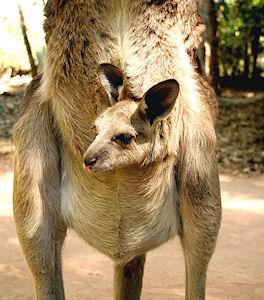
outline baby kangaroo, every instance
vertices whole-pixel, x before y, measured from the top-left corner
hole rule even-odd
[[[168,132],[163,132],[164,137],[160,139],[160,134],[156,128],[158,122],[165,119],[171,112],[175,104],[179,91],[179,86],[176,80],[172,79],[161,82],[149,89],[142,99],[132,99],[128,92],[127,79],[117,67],[109,64],[101,64],[99,71],[99,76],[112,106],[107,109],[96,119],[95,124],[97,131],[97,136],[84,155],[84,162],[87,170],[94,172],[111,170],[130,167],[142,167],[148,164],[150,161],[155,160],[155,169],[160,163],[160,167],[169,158],[165,148],[168,146],[166,136],[171,134]]]
[[[220,196],[217,169],[214,152],[209,146],[201,150],[197,145],[187,144],[188,124],[184,123],[188,121],[188,111],[185,107],[180,96],[180,88],[178,82],[173,79],[166,80],[155,85],[146,92],[142,99],[136,99],[130,94],[128,80],[121,70],[111,64],[101,64],[99,70],[99,77],[111,104],[95,121],[96,137],[84,155],[84,166],[90,177],[105,173],[116,183],[116,195],[109,204],[111,215],[106,218],[114,218],[116,222],[116,237],[112,239],[108,236],[103,237],[114,246],[112,250],[106,249],[102,242],[98,248],[111,257],[116,262],[115,273],[115,285],[116,299],[138,299],[140,295],[141,283],[145,253],[178,234],[181,240],[184,252],[186,265],[186,300],[205,299],[206,272],[208,264],[215,247],[221,216]],[[204,161],[199,161],[196,170],[192,160],[199,159],[204,156]],[[201,136],[197,138],[202,140],[211,137],[205,137],[201,131]],[[200,142],[213,146],[209,140]],[[100,227],[100,221],[95,221],[96,226]],[[196,158],[191,157],[196,150]],[[190,152],[189,147],[193,147]]]

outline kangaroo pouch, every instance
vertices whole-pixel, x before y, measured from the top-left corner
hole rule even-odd
[[[134,257],[142,254],[162,244],[177,234],[179,225],[178,218],[178,198],[176,193],[175,182],[173,175],[166,172],[162,176],[150,167],[139,168],[139,167],[129,168],[129,172],[125,169],[114,172],[87,174],[82,170],[81,165],[69,166],[70,160],[66,160],[68,165],[63,164],[63,172],[61,189],[62,201],[62,213],[68,226],[72,227],[79,235],[83,239],[98,250],[118,262],[125,262],[130,260]]]

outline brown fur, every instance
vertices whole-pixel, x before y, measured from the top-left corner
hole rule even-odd
[[[186,287],[186,300],[204,299],[206,272],[209,261],[214,249],[221,218],[220,193],[215,155],[215,140],[214,123],[217,113],[215,95],[192,66],[190,56],[197,47],[203,27],[197,14],[197,1],[163,0],[158,1],[142,0],[67,0],[61,1],[49,0],[45,10],[46,15],[45,28],[48,53],[43,74],[31,83],[24,100],[21,116],[14,130],[16,150],[14,193],[14,215],[21,246],[33,275],[37,299],[64,299],[61,265],[61,249],[68,225],[93,246],[113,259],[115,263],[115,299],[140,299],[145,252],[160,245],[178,233],[181,239],[185,255],[187,276]],[[137,114],[133,121],[144,134],[138,143],[149,143],[148,151],[142,154],[143,161],[140,168],[138,160],[128,165],[96,174],[85,173],[82,167],[84,153],[90,148],[97,135],[93,122],[108,110],[109,100],[96,72],[100,63],[113,63],[121,69],[125,75],[128,92],[123,95],[129,105],[119,102],[113,109],[123,106],[126,115],[138,102],[148,90],[159,82],[173,78],[179,83],[179,94],[171,114],[147,126]],[[116,126],[118,120],[113,119]]]

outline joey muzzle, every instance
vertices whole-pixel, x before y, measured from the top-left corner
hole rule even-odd
[[[87,155],[85,154],[83,158],[84,168],[86,170],[89,172],[92,172],[93,171],[93,167],[96,163],[98,159],[98,157],[94,155],[93,156],[89,155]]]

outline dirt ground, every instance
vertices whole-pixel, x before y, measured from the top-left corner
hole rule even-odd
[[[207,285],[207,300],[259,300],[264,299],[264,194],[264,176],[244,177],[234,177],[222,174],[221,179],[223,206],[223,219],[216,250],[209,267]],[[31,276],[20,250],[19,244],[16,236],[12,213],[12,156],[6,156],[0,160],[1,167],[0,178],[0,289],[0,300],[23,299],[34,299],[34,294]],[[75,233],[70,231],[66,240],[63,252],[63,270],[66,295],[67,299],[85,299],[108,300],[112,299],[112,264],[110,260],[80,240]],[[176,237],[174,240],[148,254],[145,271],[142,300],[184,300],[184,262],[179,242]]]

